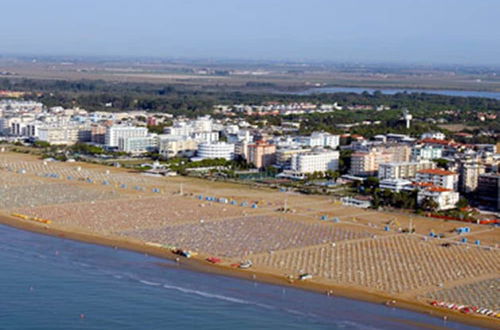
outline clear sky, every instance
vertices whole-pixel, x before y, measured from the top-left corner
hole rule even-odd
[[[238,0],[6,0],[0,2],[0,54],[61,55],[107,55],[135,56],[277,60],[323,60],[349,62],[379,62],[477,64],[500,64],[500,0]]]

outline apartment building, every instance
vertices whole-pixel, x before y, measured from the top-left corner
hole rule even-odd
[[[304,174],[316,172],[324,172],[330,170],[336,171],[339,167],[339,151],[312,151],[314,152],[302,153],[293,155],[291,161],[291,170],[295,172]]]
[[[367,151],[358,151],[352,154],[351,159],[351,167],[350,172],[352,175],[363,176],[373,176],[377,174],[380,164],[389,163],[393,163],[408,162],[409,160],[411,149],[406,145],[393,145],[389,146],[379,146],[373,147]]]
[[[119,138],[140,137],[146,137],[148,133],[148,129],[144,127],[126,126],[122,126],[114,125],[106,128],[105,139],[105,145],[109,147],[119,147]]]
[[[444,149],[441,145],[436,146],[432,145],[416,145],[412,148],[411,159],[414,161],[431,160],[441,158],[443,155]]]
[[[276,145],[268,143],[264,141],[260,140],[253,144],[248,144],[248,162],[252,163],[256,168],[260,168],[267,167],[276,163]]]
[[[437,205],[437,211],[452,209],[456,207],[456,204],[459,200],[459,193],[447,188],[439,187],[429,187],[431,188],[424,189],[419,191],[417,197],[417,202],[419,205],[422,204],[425,199],[431,199],[435,201]]]
[[[197,151],[197,158],[202,159],[208,159],[223,158],[227,160],[230,160],[234,158],[235,145],[223,142],[218,142],[214,143],[199,143]]]
[[[277,150],[276,153],[276,164],[282,168],[286,168],[290,167],[293,155],[311,152],[311,149],[307,148],[302,148],[298,147],[296,148],[282,148]]]
[[[460,165],[459,171],[460,175],[459,180],[459,188],[460,192],[469,193],[473,192],[478,188],[479,176],[485,172],[485,166],[477,162],[465,162]]]
[[[387,163],[379,164],[378,175],[379,180],[390,179],[410,179],[415,178],[418,171],[425,169],[431,169],[435,168],[435,164],[432,162],[402,162],[398,163]]]
[[[479,175],[477,188],[476,193],[479,200],[484,204],[500,210],[500,173],[485,173]]]
[[[39,126],[38,129],[38,140],[47,142],[51,144],[60,145],[70,145],[74,144],[78,142],[89,142],[91,134],[90,129],[85,127],[67,126]]]
[[[458,189],[458,175],[457,173],[440,169],[425,169],[417,172],[416,179],[416,183],[430,183],[434,186],[452,190],[455,191]]]
[[[118,140],[118,149],[121,151],[133,154],[139,154],[148,152],[152,152],[158,149],[158,140],[156,136],[150,136],[124,137],[120,137]]]
[[[339,135],[333,135],[329,133],[321,132],[314,132],[309,136],[302,136],[297,138],[297,143],[307,148],[322,147],[327,147],[332,149],[336,149],[339,145],[340,137]]]
[[[196,153],[198,146],[198,142],[193,139],[188,139],[179,136],[175,136],[161,135],[159,138],[159,151],[160,155],[164,158],[183,157],[193,157]]]

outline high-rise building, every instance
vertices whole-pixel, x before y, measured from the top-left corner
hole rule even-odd
[[[248,145],[248,161],[253,164],[256,168],[260,168],[267,167],[276,163],[276,145],[268,143],[264,141],[257,141],[256,143]]]
[[[351,167],[350,172],[352,175],[367,176],[372,176],[377,174],[380,164],[396,162],[408,162],[411,149],[406,145],[397,145],[372,147],[369,151],[360,151],[356,152],[351,155]]]
[[[294,154],[291,160],[291,170],[295,172],[304,174],[316,172],[324,172],[330,170],[336,171],[339,167],[339,151],[324,150],[322,151],[315,151],[306,153]]]
[[[485,167],[481,164],[477,162],[465,162],[461,164],[460,169],[459,186],[459,190],[466,193],[470,193],[475,191],[478,185],[479,176],[485,172]]]
[[[434,186],[452,190],[456,191],[458,187],[458,175],[457,173],[440,169],[425,169],[417,172],[416,179],[416,183],[430,183]]]
[[[158,147],[158,142],[156,136],[139,136],[135,137],[120,137],[118,140],[118,150],[133,154],[138,154],[155,151]]]
[[[477,189],[476,194],[479,200],[484,204],[500,210],[500,174],[496,173],[485,173],[479,175]]]
[[[431,169],[435,168],[435,163],[431,162],[401,162],[399,163],[387,163],[379,164],[378,175],[379,179],[410,179],[414,178],[419,170],[427,169]]]
[[[148,131],[146,127],[124,126],[119,126],[115,125],[113,126],[107,127],[105,135],[105,142],[106,146],[111,147],[118,147],[120,138],[137,137],[143,137],[147,136]]]

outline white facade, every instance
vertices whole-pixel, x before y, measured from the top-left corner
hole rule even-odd
[[[439,132],[428,132],[421,135],[421,139],[430,139],[445,140],[446,136],[443,133]]]
[[[458,174],[454,172],[447,171],[439,169],[427,169],[425,170],[420,170],[417,174],[416,178],[416,182],[421,183],[432,183],[434,186],[452,190],[457,190],[458,186]]]
[[[339,151],[326,151],[324,152],[315,152],[299,154],[294,154],[291,159],[291,169],[296,172],[301,173],[312,173],[317,171],[324,172],[330,170],[336,171],[339,167]]]
[[[434,200],[438,204],[437,211],[452,209],[456,207],[456,204],[459,200],[459,193],[448,189],[437,187],[432,187],[427,189],[419,191],[417,197],[417,203],[420,204],[427,198]]]
[[[208,131],[206,132],[196,132],[191,135],[192,138],[197,141],[201,143],[205,142],[207,143],[211,143],[219,141],[219,133],[217,132],[212,132]]]
[[[199,143],[197,153],[197,158],[206,159],[225,158],[223,159],[230,160],[234,158],[235,145],[223,142],[219,142],[215,143]]]
[[[153,151],[157,149],[158,145],[157,136],[145,136],[143,137],[120,137],[118,141],[118,149],[125,152],[134,154],[138,154]]]
[[[180,157],[192,157],[196,153],[198,146],[198,142],[192,139],[187,139],[183,137],[175,136],[159,136],[159,152],[161,156],[165,158]]]
[[[411,158],[415,161],[426,160],[431,160],[441,158],[443,154],[443,148],[429,145],[428,145],[423,146],[419,145],[412,148]]]
[[[408,180],[402,179],[382,179],[379,184],[379,188],[382,190],[388,189],[392,191],[399,192],[403,190],[413,190],[412,182]]]
[[[111,126],[106,129],[105,140],[105,145],[109,147],[119,147],[119,138],[140,137],[146,137],[148,132],[147,128],[143,127],[127,126]]]
[[[74,144],[78,142],[85,142],[90,140],[90,128],[87,129],[85,128],[66,126],[46,126],[44,127],[39,127],[37,140],[47,142],[51,144],[64,145],[70,145]]]
[[[339,146],[340,136],[322,132],[313,132],[310,136],[300,137],[297,142],[303,146],[312,148],[317,147],[327,147],[335,149]]]
[[[419,170],[426,169],[433,169],[436,165],[432,162],[402,162],[398,163],[385,163],[379,165],[378,174],[378,178],[382,180],[385,179],[403,179],[414,178]]]

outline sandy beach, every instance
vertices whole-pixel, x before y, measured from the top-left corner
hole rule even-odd
[[[498,310],[498,290],[490,289],[498,283],[500,270],[499,229],[487,226],[427,219],[409,215],[350,208],[323,196],[305,196],[243,186],[185,178],[152,178],[112,168],[79,163],[47,163],[26,155],[2,153],[0,157],[0,222],[7,225],[44,234],[131,250],[173,260],[178,258],[180,263],[191,269],[300,288],[384,304],[395,299],[394,306],[413,310],[470,324],[492,328],[500,326],[498,319],[431,306],[430,301],[439,299],[459,304],[474,304]],[[189,259],[174,254],[165,246],[173,246],[198,253]],[[469,225],[471,232],[468,243],[461,243],[465,236],[456,234],[455,228]],[[250,259],[253,263],[252,269],[240,269],[231,265]],[[300,273],[310,273],[314,278],[303,282],[297,279]],[[211,264],[204,259],[211,256],[222,258],[221,264]],[[411,225],[416,229],[415,234],[405,234],[400,231]],[[431,231],[446,236],[440,239],[432,239],[427,236]],[[280,212],[286,202],[289,213]],[[481,240],[481,246],[472,244],[476,238]],[[51,223],[43,223],[32,219],[46,219]],[[25,219],[12,214],[24,215]]]

